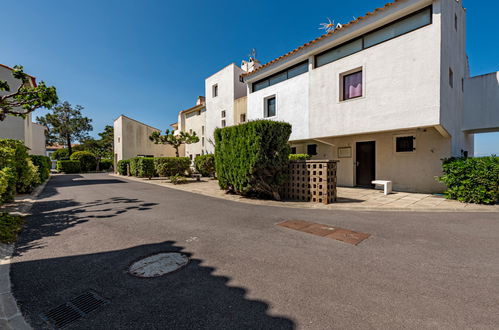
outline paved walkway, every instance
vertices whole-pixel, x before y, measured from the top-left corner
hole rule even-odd
[[[340,187],[338,189],[338,202],[327,205],[317,203],[301,202],[285,202],[244,198],[240,196],[227,194],[218,187],[218,181],[204,178],[200,181],[189,179],[187,184],[173,185],[167,178],[160,178],[146,179],[131,177],[122,177],[127,179],[154,184],[185,191],[201,194],[213,197],[259,205],[279,206],[299,208],[342,210],[367,210],[372,211],[381,210],[446,212],[451,211],[468,212],[499,212],[499,205],[492,206],[462,203],[454,200],[449,200],[441,196],[428,194],[397,192],[385,196],[382,190]],[[116,175],[118,178],[123,176]]]
[[[35,329],[47,328],[39,315],[90,290],[109,300],[109,304],[70,324],[66,329],[190,329],[471,329],[498,329],[497,299],[499,292],[499,217],[497,213],[365,212],[274,207],[235,202],[123,179],[102,174],[54,175],[35,205],[15,249],[11,267],[12,288],[23,314]],[[128,266],[142,257],[165,251],[183,252],[191,258],[185,268],[166,276],[150,279],[136,278],[127,273]],[[285,220],[302,220],[371,235],[357,246],[276,225]]]

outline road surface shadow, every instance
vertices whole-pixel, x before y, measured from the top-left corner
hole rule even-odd
[[[98,199],[94,201],[85,203],[77,202],[71,199],[53,200],[44,200],[45,195],[41,195],[42,199],[35,203],[31,211],[31,215],[26,218],[25,226],[19,236],[13,256],[18,256],[32,249],[39,249],[44,247],[43,238],[53,236],[57,236],[60,232],[91,220],[101,220],[114,217],[132,210],[143,211],[150,210],[158,203],[147,203],[141,200],[132,198],[116,197],[105,199]]]
[[[51,176],[50,180],[46,186],[40,197],[43,198],[48,198],[54,196],[58,194],[58,188],[70,187],[75,186],[95,185],[106,184],[115,184],[126,183],[126,181],[118,179],[84,179],[83,175],[77,174],[67,174],[63,175],[55,175]]]
[[[115,251],[48,259],[24,261],[20,257],[12,263],[11,274],[14,294],[23,313],[31,325],[36,329],[45,329],[46,325],[39,315],[59,305],[88,290],[93,290],[100,295],[110,300],[110,304],[104,306],[91,314],[70,324],[66,329],[295,329],[295,324],[291,319],[268,315],[269,305],[263,301],[246,299],[247,289],[226,285],[231,278],[213,275],[215,268],[202,265],[203,261],[195,258],[172,241],[166,241],[161,243],[142,245]],[[140,258],[164,251],[183,252],[191,258],[189,264],[179,271],[160,277],[148,279],[134,277],[126,273],[129,265]]]

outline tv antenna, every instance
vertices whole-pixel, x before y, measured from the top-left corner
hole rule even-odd
[[[248,55],[251,58],[256,59],[257,54],[257,50],[254,48],[253,47]]]

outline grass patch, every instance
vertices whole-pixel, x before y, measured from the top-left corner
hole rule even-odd
[[[22,229],[24,222],[23,217],[11,215],[7,213],[0,213],[0,243],[12,243],[16,241],[18,232]]]

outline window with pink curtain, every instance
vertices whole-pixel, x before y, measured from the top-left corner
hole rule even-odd
[[[346,75],[343,78],[343,100],[346,100],[362,96],[362,71],[360,71],[352,74]]]

